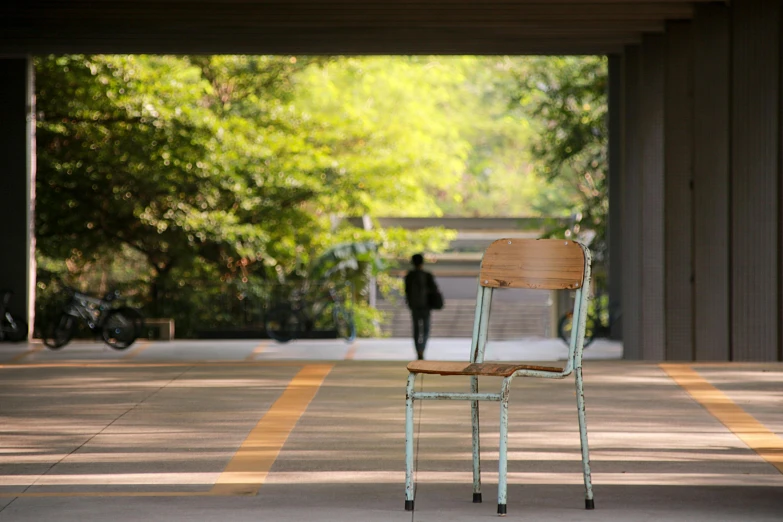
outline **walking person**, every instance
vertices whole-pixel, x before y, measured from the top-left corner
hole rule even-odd
[[[411,259],[413,267],[405,276],[405,290],[406,302],[411,312],[413,327],[413,337],[418,360],[424,359],[424,354],[430,330],[431,310],[443,308],[443,301],[433,275],[423,269],[424,260],[422,254],[414,254]]]

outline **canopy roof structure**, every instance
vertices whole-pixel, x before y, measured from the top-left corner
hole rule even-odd
[[[783,361],[783,2],[777,0],[276,0],[7,0],[0,7],[0,155],[3,159],[0,219],[6,225],[0,270],[6,285],[20,297],[15,313],[32,318],[35,285],[34,252],[35,108],[33,55],[75,53],[138,54],[308,54],[312,55],[427,54],[455,55],[608,54],[609,295],[623,319],[613,323],[613,335],[621,335],[626,359],[686,361]]]
[[[690,20],[698,3],[688,0],[398,0],[30,0],[11,0],[0,7],[0,54],[82,53],[237,54],[606,54],[620,53],[625,45],[640,43],[644,34],[664,32],[667,20]]]

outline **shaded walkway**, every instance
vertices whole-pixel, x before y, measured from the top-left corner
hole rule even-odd
[[[138,354],[107,351],[92,343],[71,344],[60,352],[38,351],[19,358],[23,346],[0,352],[0,360],[18,359],[0,367],[0,520],[243,520],[412,520],[403,510],[404,364],[398,361],[316,360],[315,353],[337,347],[308,347],[298,344],[296,360],[276,359],[253,343],[192,344],[187,359],[171,343],[134,347]],[[732,417],[718,419],[703,406],[732,405],[766,431],[766,444],[782,444],[783,364],[706,364],[667,367],[646,363],[591,360],[584,367],[597,510],[584,512],[573,387],[570,383],[516,380],[512,390],[509,468],[509,517],[530,520],[754,520],[779,520],[783,509],[783,474],[774,466],[783,446],[768,448],[764,459],[737,435],[748,423]],[[469,406],[461,403],[424,403],[417,429],[420,433],[416,521],[456,521],[494,518],[497,447],[497,405],[482,403],[485,504],[471,504]],[[677,383],[670,375],[677,368],[692,372],[690,383]],[[695,384],[710,392],[696,400],[689,394]],[[440,381],[427,376],[423,387],[436,391]]]

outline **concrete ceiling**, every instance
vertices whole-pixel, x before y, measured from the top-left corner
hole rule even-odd
[[[644,33],[663,32],[666,21],[691,19],[697,2],[681,0],[644,1],[636,0],[206,0],[6,0],[0,8],[0,55],[59,53],[288,54],[601,54],[619,52],[625,44],[638,43]]]

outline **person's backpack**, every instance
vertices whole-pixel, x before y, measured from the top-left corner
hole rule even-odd
[[[439,310],[444,307],[444,299],[435,282],[434,278],[430,273],[423,271],[415,271],[410,273],[406,276],[408,288],[407,297],[408,304],[411,309],[424,309]]]
[[[429,309],[435,310],[439,310],[443,309],[444,305],[444,300],[443,296],[438,287],[432,275],[429,275],[429,279],[427,287],[428,288],[427,303]]]
[[[439,290],[436,285],[434,289],[435,290],[431,290],[428,295],[428,308],[435,310],[439,310],[443,309],[444,305],[444,298]]]

